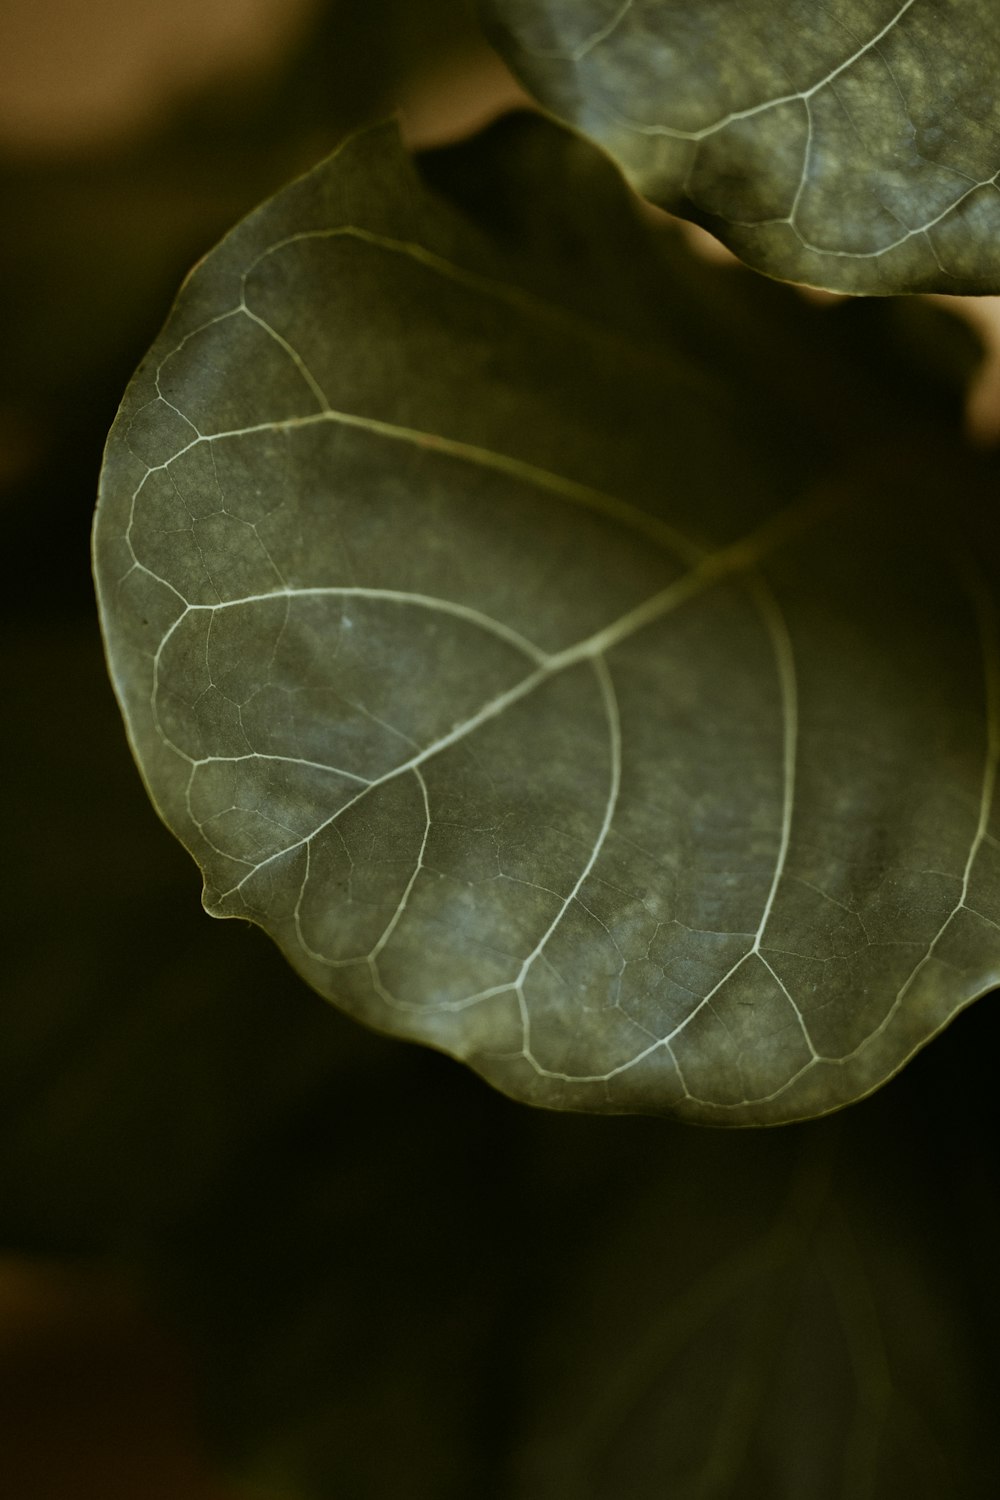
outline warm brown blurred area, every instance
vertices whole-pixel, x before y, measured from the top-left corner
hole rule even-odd
[[[969,393],[966,411],[966,425],[969,438],[978,445],[993,446],[1000,442],[1000,297],[941,297],[934,299],[964,316],[983,341],[986,353]]]
[[[252,1500],[248,1493],[217,1481],[204,1457],[193,1414],[192,1381],[185,1354],[178,1341],[152,1318],[135,1289],[111,1272],[91,1265],[8,1257],[0,1259],[0,1488],[10,1500]]]
[[[124,134],[161,123],[178,97],[227,74],[248,77],[267,68],[276,52],[291,50],[318,8],[314,0],[150,0],[6,0],[0,12],[0,133],[4,147],[62,152],[103,145]]]
[[[340,11],[347,45],[360,37],[353,4],[324,5],[324,0],[172,0],[168,6],[153,0],[6,0],[0,15],[0,151],[31,155],[67,156],[105,148],[163,125],[179,102],[220,81],[251,88],[305,42],[326,10]],[[397,69],[394,105],[401,110],[409,136],[419,146],[463,135],[523,96],[501,63],[477,37],[466,6],[459,3],[424,7],[423,26],[416,6],[414,32],[424,31],[428,54],[414,73]]]

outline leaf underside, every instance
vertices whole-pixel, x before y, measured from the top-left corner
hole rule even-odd
[[[638,190],[660,205],[708,227],[748,264],[772,276],[851,293],[879,294],[924,290],[975,294],[1000,291],[1000,137],[996,109],[996,80],[1000,73],[1000,22],[993,0],[840,0],[822,7],[796,0],[485,0],[487,22],[516,73],[544,105],[597,141],[619,161]]]
[[[242,223],[195,271],[127,396],[109,442],[95,530],[95,565],[108,657],[135,753],[156,807],[203,867],[207,910],[260,923],[311,985],[372,1026],[459,1056],[511,1096],[555,1108],[673,1113],[710,1124],[766,1124],[827,1112],[872,1091],[999,974],[1000,879],[994,789],[999,744],[995,542],[988,507],[955,497],[957,449],[904,456],[934,425],[896,401],[878,363],[887,332],[881,304],[818,311],[771,284],[704,267],[637,211],[609,162],[577,137],[540,118],[518,117],[418,170],[388,126],[361,134]],[[896,423],[904,459],[878,459]]]

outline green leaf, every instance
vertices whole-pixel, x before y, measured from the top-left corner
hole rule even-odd
[[[894,310],[875,304],[817,311],[772,284],[703,267],[634,210],[618,174],[586,143],[544,121],[522,116],[417,170],[388,129],[365,133],[254,213],[196,270],[128,394],[109,443],[94,539],[98,588],[111,672],[153,801],[202,866],[208,910],[261,923],[312,985],[372,1026],[461,1056],[510,1095],[557,1108],[664,1111],[714,1123],[771,1123],[828,1111],[874,1089],[999,974],[1000,882],[994,788],[999,745],[993,490],[963,461],[935,384],[913,387],[912,351],[927,329],[905,316],[906,348],[893,353]]]
[[[1000,26],[992,0],[844,0],[822,7],[793,0],[485,0],[484,7],[506,57],[523,82],[545,105],[599,142],[621,163],[635,187],[655,202],[710,229],[748,264],[775,277],[851,293],[879,294],[924,290],[980,293],[1000,290],[1000,189],[1000,150],[995,103],[1000,64]]]

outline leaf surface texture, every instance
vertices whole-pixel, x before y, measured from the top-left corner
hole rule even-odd
[[[520,117],[418,169],[387,128],[367,132],[255,212],[196,270],[128,395],[110,440],[94,541],[110,668],[143,773],[158,809],[202,865],[208,910],[261,923],[312,985],[369,1024],[461,1056],[510,1095],[561,1109],[664,1111],[715,1124],[769,1123],[823,1113],[873,1090],[998,975],[1000,894],[995,797],[998,721],[995,525],[973,492],[953,498],[956,471],[919,404],[895,403],[883,310],[858,322],[693,263],[670,233],[648,224],[603,156],[554,124]],[[879,457],[890,422],[924,445],[908,467]],[[870,380],[850,375],[868,347]]]
[[[749,264],[773,276],[847,292],[878,294],[929,289],[951,292],[997,291],[1000,281],[997,240],[1000,229],[1000,145],[996,117],[996,79],[1000,70],[1000,21],[991,0],[842,0],[820,7],[796,0],[507,0],[488,0],[485,9],[502,49],[525,83],[547,107],[591,136],[619,160],[638,189],[659,204],[707,226]]]

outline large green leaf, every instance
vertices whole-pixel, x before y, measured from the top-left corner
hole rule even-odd
[[[196,271],[127,397],[109,443],[94,548],[110,669],[155,804],[203,866],[208,910],[261,923],[312,985],[373,1025],[459,1055],[511,1095],[560,1108],[666,1111],[717,1123],[771,1123],[829,1110],[871,1091],[999,974],[1000,871],[993,797],[998,748],[994,526],[930,407],[897,405],[881,306],[819,312],[772,285],[701,268],[632,209],[622,181],[599,153],[546,121],[521,117],[419,172],[388,129],[365,133],[247,219]],[[891,465],[877,455],[891,432],[898,447]],[[910,362],[923,335],[906,322]]]
[[[797,0],[484,0],[501,47],[519,76],[543,103],[596,139],[619,160],[638,189],[661,205],[707,226],[749,264],[774,276],[856,294],[913,291],[979,292],[1000,290],[1000,150],[996,106],[1000,61],[1000,16],[991,0],[841,0],[821,7]]]

